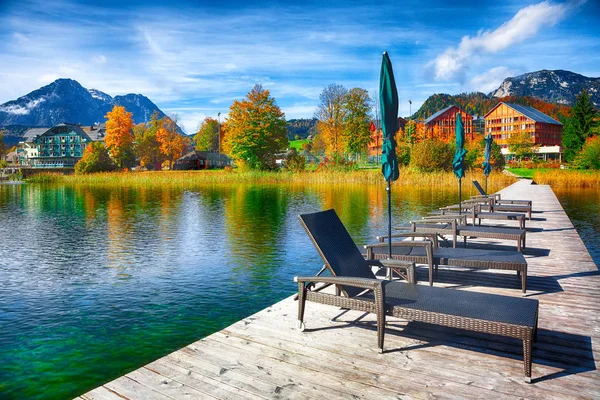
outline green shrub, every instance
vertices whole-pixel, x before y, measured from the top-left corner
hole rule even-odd
[[[454,154],[453,150],[453,146],[436,139],[428,139],[415,144],[412,149],[410,160],[410,165],[418,170],[426,172],[439,171],[441,170],[448,171],[452,168],[452,163]]]
[[[593,169],[597,170],[600,169],[600,136],[596,136],[588,139],[584,145],[580,153],[575,157],[574,163],[577,168],[584,169]]]
[[[98,172],[114,171],[116,167],[109,155],[107,150],[103,144],[99,142],[92,142],[87,146],[81,159],[75,166],[75,172],[78,174],[82,174]]]
[[[306,167],[306,161],[305,157],[299,154],[298,153],[295,148],[292,148],[289,155],[286,158],[284,165],[284,169],[295,172],[304,171]]]

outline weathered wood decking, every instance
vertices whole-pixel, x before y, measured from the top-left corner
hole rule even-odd
[[[376,347],[376,333],[373,316],[356,312],[344,312],[329,306],[307,303],[305,333],[295,330],[297,303],[289,298],[210,336],[91,391],[79,397],[85,399],[187,399],[195,398],[244,399],[273,398],[298,399],[375,398],[538,398],[543,399],[600,398],[600,378],[596,360],[600,351],[600,274],[579,236],[550,188],[522,181],[503,190],[503,198],[533,199],[534,208],[533,221],[528,221],[527,248],[524,252],[529,263],[528,296],[540,300],[539,338],[533,352],[533,385],[523,382],[521,345],[518,341],[407,322],[389,318],[386,333],[386,353],[378,354]],[[470,290],[520,296],[520,283],[514,273],[498,271],[447,270],[441,269],[435,281],[435,286],[447,286],[457,290]],[[419,282],[426,285],[427,268],[419,268]]]

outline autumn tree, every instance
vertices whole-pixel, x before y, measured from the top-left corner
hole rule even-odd
[[[345,151],[352,153],[362,153],[366,151],[367,146],[371,140],[371,135],[370,126],[371,118],[369,114],[371,107],[371,100],[366,90],[359,88],[353,88],[347,94],[343,105],[345,110],[343,132],[345,139],[346,146]]]
[[[520,159],[527,158],[531,158],[534,156],[536,147],[530,134],[525,132],[518,133],[514,133],[507,139],[508,149],[516,158]]]
[[[566,120],[563,129],[562,142],[564,149],[565,160],[569,162],[573,161],[578,153],[580,152],[587,139],[593,135],[595,129],[598,125],[597,117],[598,113],[584,89],[579,96],[572,110],[572,116]]]
[[[160,165],[164,161],[164,157],[161,152],[160,145],[157,139],[156,135],[163,122],[156,110],[152,115],[150,121],[145,124],[139,124],[134,127],[134,135],[136,146],[136,156],[140,159],[140,164],[150,170],[155,169],[156,165]]]
[[[134,122],[133,124],[132,113],[126,111],[125,107],[115,105],[112,110],[106,114],[105,118],[107,119],[106,126],[106,133],[105,140],[106,146],[117,167],[121,169],[133,166],[135,162],[135,158],[133,146],[134,141],[133,130]]]
[[[415,145],[413,144],[417,141],[417,137],[416,135],[417,131],[416,122],[413,120],[409,120],[411,121],[408,121],[405,127],[405,134],[404,134],[406,141],[411,145]]]
[[[178,128],[175,117],[172,118],[164,116],[162,122],[156,133],[156,139],[160,146],[160,151],[168,163],[168,168],[172,169],[174,164],[174,160],[182,156],[186,148],[189,143],[189,139],[184,137],[178,132]]]
[[[318,118],[317,127],[318,134],[321,135],[321,139],[325,145],[325,152],[335,160],[340,159],[345,149],[344,136],[344,131],[345,109],[344,105],[348,91],[344,86],[337,84],[329,84],[323,91],[319,97],[320,102],[315,113],[315,118]]]
[[[199,127],[197,132],[194,137],[195,146],[196,150],[203,151],[217,151],[219,148],[219,133],[220,125],[218,121],[210,117],[206,117]]]
[[[288,144],[285,115],[275,103],[275,99],[271,97],[269,92],[258,83],[246,96],[242,101],[234,101],[229,110],[229,116],[223,127],[224,134],[223,149],[238,165],[254,169],[272,169],[276,167],[275,158],[276,154],[284,150]]]
[[[107,150],[104,144],[100,142],[91,142],[85,149],[81,159],[75,164],[75,172],[78,174],[82,174],[98,172],[112,171],[116,167]]]

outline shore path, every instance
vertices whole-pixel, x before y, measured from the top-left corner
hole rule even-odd
[[[532,199],[534,212],[532,221],[527,221],[527,247],[524,251],[529,268],[527,295],[540,301],[539,334],[533,352],[532,385],[523,381],[522,345],[519,341],[388,318],[386,334],[386,353],[378,354],[374,316],[358,312],[344,312],[334,307],[307,302],[305,332],[296,331],[297,303],[290,297],[201,340],[82,395],[78,399],[309,399],[346,399],[350,398],[383,399],[415,398],[542,399],[600,398],[600,374],[597,369],[600,356],[600,273],[575,229],[549,186],[532,184],[527,180],[522,180],[501,191],[503,199]],[[521,297],[520,282],[513,271],[446,269],[441,268],[434,285],[450,287],[454,290],[470,290]],[[420,266],[418,275],[420,285],[427,283],[427,269]],[[470,240],[468,244],[485,245],[484,240]]]

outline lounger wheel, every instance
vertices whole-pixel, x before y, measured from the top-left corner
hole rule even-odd
[[[303,332],[305,330],[305,326],[304,322],[300,321],[298,321],[297,324],[297,329],[301,332]]]

